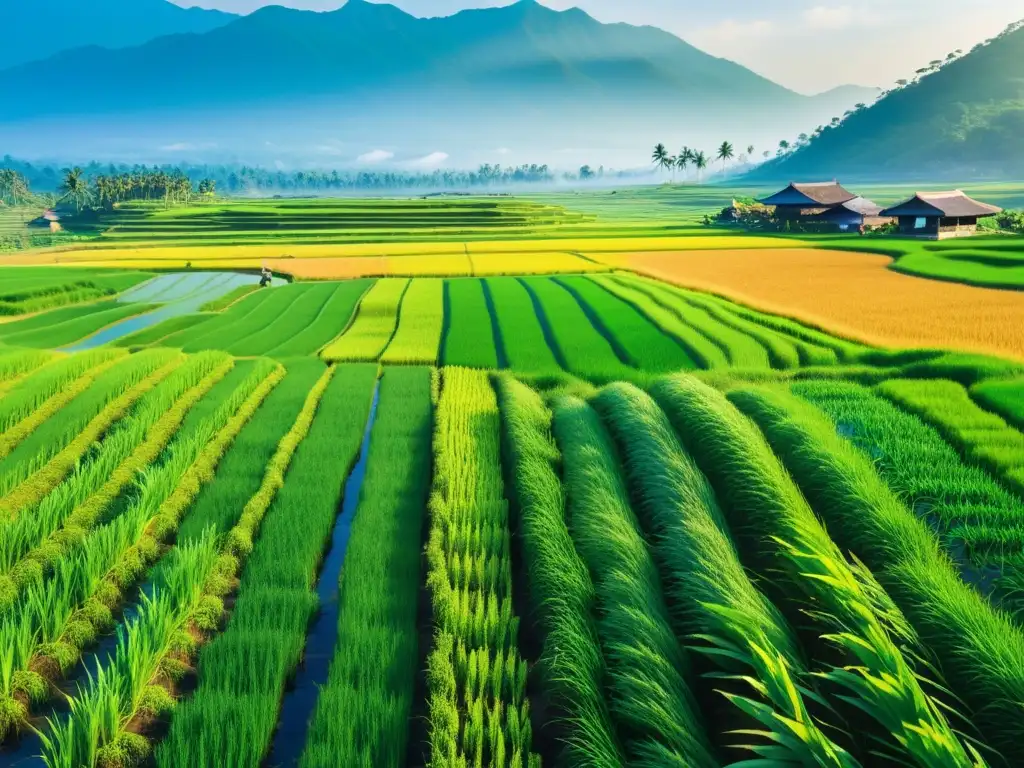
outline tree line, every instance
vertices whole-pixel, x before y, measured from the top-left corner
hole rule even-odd
[[[71,168],[18,161],[8,155],[0,163],[0,196],[17,181],[18,199],[23,202],[31,197],[30,188],[55,193],[58,200],[67,200],[80,209],[87,206],[108,207],[118,202],[133,200],[156,200],[185,205],[197,196],[208,196],[219,192],[231,195],[260,194],[326,194],[350,191],[414,191],[474,189],[567,181],[590,181],[605,178],[623,179],[641,176],[643,172],[613,171],[584,165],[576,172],[558,172],[547,165],[528,164],[504,167],[497,164],[484,164],[473,170],[400,171],[310,170],[280,171],[245,165],[137,165],[92,163]]]
[[[688,170],[691,166],[695,169],[698,183],[702,182],[704,172],[712,162],[718,161],[722,162],[722,171],[725,172],[728,161],[736,159],[741,166],[753,162],[756,147],[750,144],[744,153],[737,157],[734,145],[728,141],[724,141],[718,148],[714,155],[685,146],[675,155],[670,154],[665,144],[659,142],[655,147],[652,154],[652,161],[656,168],[671,172],[673,181],[678,170],[686,179]]]

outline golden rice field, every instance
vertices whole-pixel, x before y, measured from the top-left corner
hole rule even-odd
[[[822,250],[796,249],[755,250],[743,249],[726,251],[644,252],[603,255],[598,258],[611,266],[629,269],[683,286],[710,291],[766,311],[780,313],[868,343],[889,346],[954,348],[1024,359],[1024,292],[975,287],[904,275],[888,269],[891,259],[880,255]]]

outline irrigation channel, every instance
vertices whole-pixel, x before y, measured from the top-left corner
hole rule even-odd
[[[193,272],[161,275],[129,290],[119,296],[117,301],[121,303],[163,304],[158,309],[121,320],[62,350],[68,352],[74,352],[93,349],[162,322],[170,318],[198,312],[202,306],[223,296],[241,286],[254,283],[258,280],[257,276],[232,272]]]
[[[308,632],[301,666],[283,700],[280,717],[266,765],[276,768],[290,768],[298,765],[321,686],[326,684],[337,638],[339,613],[339,581],[354,518],[366,472],[371,432],[376,419],[380,388],[380,378],[375,384],[369,416],[363,436],[358,459],[345,483],[340,511],[335,521],[329,546],[316,585],[319,610]]]

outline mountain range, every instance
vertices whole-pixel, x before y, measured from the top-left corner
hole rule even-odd
[[[375,157],[440,158],[471,163],[498,148],[526,160],[548,160],[554,152],[567,162],[613,162],[649,155],[648,144],[665,141],[710,149],[726,138],[739,146],[773,144],[874,96],[874,90],[846,86],[812,98],[797,94],[731,61],[710,56],[660,28],[600,23],[579,9],[556,12],[532,0],[438,18],[416,18],[390,5],[351,0],[336,11],[318,13],[271,6],[242,17],[178,8],[160,0],[89,0],[104,10],[77,38],[94,43],[0,70],[0,93],[6,94],[0,117],[0,144],[16,155],[52,156],[54,148],[123,160],[163,152],[227,159],[333,162],[377,150]],[[144,35],[144,24],[109,24],[107,41],[89,35],[104,17],[120,18],[117,7],[134,9],[163,6],[153,39],[134,45],[130,34]],[[121,31],[121,41],[110,42],[115,27]]]
[[[954,182],[966,179],[1018,179],[1024,176],[1024,22],[1020,22],[999,36],[890,93],[866,109],[856,111],[836,127],[827,129],[795,152],[765,165],[753,173],[752,179],[791,179],[832,178],[875,180],[886,178],[948,180]]]

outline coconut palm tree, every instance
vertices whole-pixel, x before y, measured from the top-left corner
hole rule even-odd
[[[84,176],[84,171],[79,167],[63,170],[64,178],[60,190],[64,193],[61,199],[69,198],[75,202],[76,210],[80,212],[84,204],[88,202],[92,199],[92,194],[87,181]]]
[[[701,183],[703,172],[708,167],[708,156],[702,151],[696,153],[692,159],[694,165],[698,172],[698,183]]]
[[[683,172],[684,182],[686,177],[685,174],[687,168],[693,158],[693,151],[688,147],[683,147],[676,157],[676,167]]]
[[[670,157],[664,144],[658,143],[655,147],[652,154],[652,162],[658,167],[663,169],[668,167]]]
[[[724,141],[718,150],[717,159],[722,161],[723,169],[724,174],[726,162],[735,156],[733,146],[729,141]]]
[[[753,157],[755,153],[755,146],[751,144],[752,145],[748,145],[747,149],[747,153],[748,157]]]

